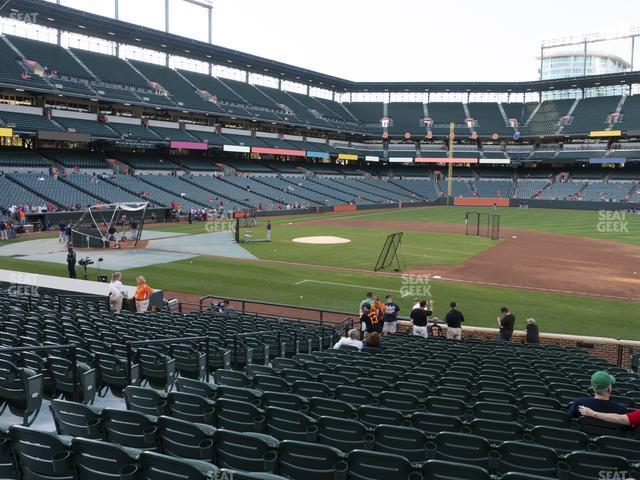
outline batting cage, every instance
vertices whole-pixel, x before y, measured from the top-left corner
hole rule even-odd
[[[126,203],[100,204],[88,207],[78,220],[72,227],[72,244],[77,248],[136,248],[142,235],[148,202]]]
[[[266,222],[257,217],[255,210],[235,211],[236,226],[235,227],[235,239],[237,243],[265,242],[270,240],[267,239],[266,226]]]
[[[465,234],[473,236],[482,236],[496,240],[500,239],[500,215],[496,214],[476,212],[466,212],[465,217]]]
[[[375,266],[374,271],[380,271],[392,267],[394,271],[399,272],[403,271],[405,267],[404,257],[401,249],[403,232],[398,232],[388,235]]]

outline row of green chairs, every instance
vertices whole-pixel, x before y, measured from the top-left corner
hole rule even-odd
[[[237,432],[225,425],[221,428],[165,416],[153,417],[138,413],[106,409],[99,413],[99,421],[90,422],[91,428],[83,429],[83,425],[63,426],[59,433],[91,436],[117,444],[122,448],[138,448],[184,458],[207,461],[220,467],[280,474],[295,480],[350,478],[374,479],[393,478],[474,479],[490,478],[488,474],[501,475],[516,473],[570,479],[596,478],[600,471],[631,472],[633,465],[623,454],[638,460],[638,440],[635,444],[608,437],[602,437],[587,445],[575,444],[576,449],[562,454],[548,446],[524,441],[503,441],[495,446],[479,435],[441,431],[432,438],[417,428],[381,425],[365,432],[359,442],[343,418],[320,417],[314,437],[309,436],[310,429],[299,439],[277,439],[282,430],[296,428],[289,423],[295,418],[280,418],[280,430],[269,435],[249,431]],[[327,434],[357,448],[341,449],[326,443]],[[530,433],[541,437],[552,437],[559,432],[548,430]],[[90,408],[79,404],[70,404],[83,408]],[[226,407],[233,407],[232,401]]]

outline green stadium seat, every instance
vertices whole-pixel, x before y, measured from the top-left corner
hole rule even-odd
[[[566,412],[562,411],[536,407],[531,407],[524,411],[524,421],[529,427],[542,426],[548,426],[561,428],[565,428],[569,427],[570,419],[566,414]]]
[[[133,448],[144,450],[153,450],[157,449],[159,442],[159,437],[157,423],[157,418],[145,415],[139,412],[115,409],[111,408],[105,408],[101,415],[106,441],[123,446]]]
[[[522,440],[524,434],[524,430],[520,423],[509,421],[501,421],[488,419],[476,418],[469,423],[469,433],[486,438],[493,444],[497,444],[506,441],[511,441]]]
[[[629,438],[623,438],[612,436],[601,436],[594,439],[592,445],[600,453],[625,457],[629,463],[640,464],[640,440]]]
[[[144,452],[140,457],[139,465],[141,477],[147,480],[210,480],[213,478],[221,478],[220,471],[216,466],[206,462],[201,461],[177,458],[167,456],[152,452]]]
[[[316,397],[330,399],[334,397],[334,392],[329,387],[322,383],[318,382],[302,380],[294,380],[292,386],[292,393],[307,398]]]
[[[433,444],[428,447],[435,459],[440,460],[477,466],[487,470],[494,466],[496,458],[488,441],[482,437],[468,434],[447,432],[441,432],[434,437]]]
[[[361,422],[346,418],[338,417],[322,416],[317,419],[318,433],[318,441],[323,444],[337,448],[343,452],[347,453],[352,450],[359,449],[373,449],[374,436]]]
[[[487,471],[480,467],[458,463],[436,460],[429,460],[422,465],[420,471],[423,480],[489,480],[492,478]]]
[[[9,437],[17,463],[24,479],[46,479],[71,480],[75,478],[71,449],[71,444],[69,440],[47,432],[39,432],[23,426],[13,425],[9,431]],[[2,478],[18,478],[12,465],[9,471],[5,471],[7,456],[11,456],[8,440],[5,436],[4,445],[0,442],[0,463],[2,471]]]
[[[215,402],[215,426],[218,428],[223,428],[240,432],[252,432],[263,433],[265,426],[265,414],[263,410],[250,403],[221,398]]]
[[[378,399],[380,407],[395,409],[400,411],[406,414],[410,414],[424,409],[424,404],[414,395],[409,393],[390,391],[384,391],[379,395]]]
[[[316,379],[317,381],[325,384],[329,388],[333,390],[341,385],[347,385],[351,383],[347,376],[329,373],[319,373]]]
[[[577,425],[580,430],[590,436],[614,436],[623,437],[627,435],[629,429],[625,426],[603,421],[603,420],[597,418],[580,416],[577,420]]]
[[[461,388],[446,386],[438,386],[434,392],[434,396],[443,397],[449,397],[460,400],[465,403],[469,403],[472,398],[472,393],[469,389],[465,388]]]
[[[42,404],[43,388],[43,375],[27,368],[21,368],[9,361],[0,359],[0,415],[7,407],[12,414],[22,417],[23,421],[23,425],[31,425],[35,420],[40,410]]]
[[[167,407],[168,415],[173,417],[192,422],[213,425],[215,418],[215,402],[198,395],[179,392],[170,392],[167,397]]]
[[[308,414],[312,417],[317,418],[323,416],[338,417],[348,419],[358,419],[358,410],[350,404],[339,400],[317,397],[313,397],[309,399],[309,407]]]
[[[275,407],[307,413],[309,410],[309,400],[301,396],[289,393],[285,393],[266,391],[262,394],[262,408]]]
[[[474,418],[480,418],[490,420],[506,421],[507,422],[518,421],[520,418],[520,412],[515,406],[503,403],[496,403],[479,401],[472,406],[472,410]]]
[[[586,450],[589,445],[589,439],[587,435],[582,432],[572,429],[542,426],[538,426],[531,429],[529,434],[535,443],[552,448],[560,455],[563,455],[578,450]]]
[[[450,415],[444,415],[427,411],[428,412],[417,412],[411,415],[410,420],[413,427],[421,430],[432,437],[443,431],[456,432],[461,432],[463,427],[463,422],[459,417]]]
[[[349,479],[358,480],[420,480],[420,475],[413,468],[409,461],[402,456],[378,452],[359,450],[352,450],[347,457],[349,468]]]
[[[249,377],[245,374],[241,372],[237,371],[223,369],[219,369],[214,372],[214,378],[216,384],[229,386],[236,387],[241,387],[245,388],[251,386],[251,381]]]
[[[73,438],[72,445],[73,457],[78,480],[113,480],[114,478],[132,480],[138,479],[139,472],[138,462],[140,455],[140,450],[130,449],[112,444],[84,438]]]
[[[291,440],[312,442],[316,441],[318,429],[317,425],[314,419],[300,412],[291,411],[275,407],[267,407],[265,410],[265,433],[274,437],[280,440]]]
[[[338,478],[347,478],[348,466],[341,451],[330,446],[289,440],[281,441],[278,450],[278,472],[282,475],[295,479],[322,480],[334,480]]]
[[[455,416],[463,418],[467,413],[467,408],[466,404],[463,400],[438,396],[429,396],[425,401],[425,411],[432,413],[436,413],[444,415]]]
[[[160,416],[158,420],[159,447],[161,453],[167,455],[213,462],[215,458],[214,446],[214,436],[216,429],[208,425],[200,424],[165,416]]]
[[[500,455],[499,463],[496,470],[500,474],[516,471],[535,475],[548,476],[554,476],[556,473],[556,468],[559,458],[555,451],[551,448],[540,445],[529,443],[512,441],[502,442],[498,448]]]
[[[306,371],[302,369],[295,369],[285,368],[279,372],[283,379],[292,384],[296,381],[306,381],[311,382],[315,380],[314,375],[310,372]]]
[[[422,431],[415,428],[390,425],[379,425],[373,429],[374,437],[374,449],[381,452],[390,453],[403,456],[413,463],[427,461],[429,453],[427,447],[429,441],[427,435]]]
[[[100,440],[104,439],[104,430],[103,421],[101,415],[102,409],[74,402],[53,399],[50,404],[50,408],[58,435],[66,435],[76,437],[81,437]]]
[[[565,456],[563,460],[563,470],[565,473],[564,477],[568,480],[582,480],[598,478],[614,478],[615,473],[620,475],[620,472],[626,472],[624,476],[633,475],[631,466],[627,460],[620,456],[589,452],[578,452],[573,452]]]
[[[167,397],[151,389],[133,386],[128,386],[124,388],[125,402],[128,410],[132,410],[140,412],[147,415],[158,416],[167,414]]]
[[[218,395],[219,386],[212,385],[202,381],[179,377],[176,382],[176,389],[180,392],[197,395],[201,396],[210,400],[214,400]]]
[[[390,384],[385,380],[366,377],[358,377],[353,383],[354,387],[362,388],[366,389],[374,395],[379,395],[383,391],[390,389]]]
[[[285,393],[291,391],[291,384],[281,377],[277,376],[256,375],[252,379],[252,387],[258,390],[266,392],[280,392]]]
[[[219,467],[256,472],[263,472],[274,473],[277,467],[278,445],[278,440],[270,436],[257,433],[242,433],[221,429],[215,431],[214,440],[214,446],[216,463]]]
[[[126,360],[120,358],[112,354],[101,352],[96,352],[97,368],[101,384],[108,388],[116,398],[124,396],[124,388],[128,385],[139,386],[141,381],[141,370],[139,365],[135,364],[131,365],[131,383],[129,380],[127,370]]]
[[[170,356],[176,360],[176,369],[181,377],[199,380],[204,380],[206,375],[206,358],[205,354],[190,346],[186,345],[172,345],[170,351]]]
[[[362,423],[371,428],[381,424],[405,426],[410,426],[410,422],[403,412],[399,410],[369,405],[363,405],[358,410],[359,419]]]
[[[137,361],[141,368],[141,373],[142,377],[152,388],[161,390],[170,391],[173,387],[176,377],[176,364],[175,360],[166,355],[160,353],[154,350],[147,348],[138,348],[136,355]]]
[[[355,406],[368,405],[377,403],[377,399],[369,390],[353,386],[341,385],[335,389],[334,394],[335,399],[344,401]]]

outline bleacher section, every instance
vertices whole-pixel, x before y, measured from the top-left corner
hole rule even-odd
[[[536,198],[551,200],[568,200],[575,199],[577,194],[585,185],[585,183],[577,182],[569,182],[563,183],[557,182],[550,185],[542,191],[542,193]]]
[[[469,103],[467,106],[471,116],[475,121],[476,125],[474,129],[479,136],[488,137],[495,133],[501,136],[511,137],[514,132],[513,128],[506,126],[498,105],[497,103]]]
[[[479,197],[490,198],[510,198],[511,194],[511,189],[513,184],[512,181],[484,179],[480,179],[475,182],[474,187]]]
[[[549,184],[548,180],[540,180],[520,179],[517,181],[516,188],[514,198],[525,199],[531,199],[535,197],[539,193]]]
[[[62,180],[73,186],[86,192],[90,192],[94,195],[102,199],[108,200],[110,202],[140,202],[144,200],[138,195],[133,194],[123,189],[116,185],[104,180],[101,176],[89,174],[69,174]],[[109,178],[113,175],[109,174],[106,178]]]
[[[589,182],[586,188],[581,193],[580,198],[585,201],[616,201],[616,202],[629,200],[631,191],[635,185],[629,182],[610,182],[606,183],[602,182]]]
[[[150,91],[151,87],[136,71],[131,68],[127,62],[115,56],[102,54],[79,49],[71,49],[75,56],[79,58],[97,77],[105,83],[133,87],[143,89]]]
[[[103,170],[109,167],[102,155],[94,152],[88,151],[64,150],[46,150],[41,153],[64,167],[69,168],[77,167],[81,169],[101,169]]]
[[[0,36],[0,56],[4,59],[0,64],[0,82],[10,85],[15,85],[28,88],[43,89],[53,89],[44,79],[37,75],[31,74],[31,70],[23,64],[22,58],[16,54],[6,42],[4,36]]]
[[[18,132],[25,132],[34,133],[40,130],[47,131],[61,131],[61,128],[50,119],[41,115],[13,112],[4,110],[0,110],[0,118],[4,124],[4,126],[11,127]]]
[[[65,76],[75,78],[88,80],[92,79],[91,74],[78,63],[70,54],[67,50],[54,44],[32,40],[27,38],[7,35],[7,39],[29,60],[38,62],[40,66],[44,68],[48,75],[61,76]],[[53,73],[58,71],[58,75]]]
[[[423,120],[425,116],[422,103],[388,103],[388,115],[390,119],[390,125],[388,129],[390,135],[401,136],[406,132],[416,136],[423,136],[426,132],[426,128]]]
[[[181,198],[180,193],[171,192],[157,187],[150,182],[152,176],[148,175],[145,176],[146,181],[141,180],[142,176],[134,176],[123,174],[111,175],[106,181],[107,181],[118,187],[130,192],[146,201],[150,201],[154,204],[159,206],[168,207],[172,205],[179,205],[183,211],[190,209],[200,209],[209,204],[206,200],[203,205],[190,200],[192,198]],[[183,192],[187,191],[197,196],[188,185],[180,185],[184,187]]]
[[[562,132],[564,134],[577,134],[586,135],[593,130],[605,130],[610,126],[606,118],[612,113],[614,113],[621,97],[613,96],[610,97],[598,97],[581,99],[572,114],[572,120],[570,124],[565,126]]]
[[[470,180],[454,178],[452,182],[452,197],[474,197],[475,195],[471,189]],[[445,195],[448,191],[448,178],[442,178],[439,183],[440,189]]]
[[[10,173],[8,178],[34,192],[38,192],[42,197],[52,201],[61,207],[67,210],[75,210],[99,203],[107,201],[107,199],[88,194],[73,187],[60,179],[45,174],[23,173]]]
[[[616,129],[620,128],[626,131],[633,130],[640,130],[640,95],[634,95],[626,98],[625,102],[620,113],[622,118],[619,124],[613,125]]]
[[[94,120],[89,120],[65,117],[55,116],[54,120],[64,128],[65,130],[76,133],[85,133],[90,134],[92,138],[101,139],[120,139],[122,136],[107,125]]]
[[[37,195],[33,192],[17,184],[6,177],[0,176],[0,207],[5,209],[13,205],[45,206],[48,202],[47,200]]]
[[[556,133],[560,127],[560,119],[567,114],[575,100],[551,100],[549,101],[544,101],[531,120],[525,126],[520,129],[523,135],[543,135]]]
[[[53,163],[42,156],[42,155],[34,151],[17,148],[0,150],[0,167],[11,169],[19,168],[26,169],[41,169],[50,167]]]
[[[470,135],[471,131],[466,126],[466,116],[462,103],[456,103],[432,102],[428,104],[429,118],[433,120],[433,125],[431,129],[433,135],[440,136],[448,136],[449,132],[449,123],[452,122],[456,123],[457,127],[456,131],[465,136]]]

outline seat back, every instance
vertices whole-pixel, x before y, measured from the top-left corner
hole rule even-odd
[[[57,433],[61,435],[66,435],[101,440],[105,438],[100,409],[78,403],[62,400],[54,400],[50,402],[50,407]]]
[[[157,418],[145,415],[139,412],[108,408],[104,408],[101,415],[105,432],[105,437],[108,442],[121,445],[127,447],[145,450],[154,450],[158,447],[159,439],[157,423]]]

